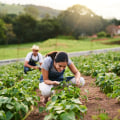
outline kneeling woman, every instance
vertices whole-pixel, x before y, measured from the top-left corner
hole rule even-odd
[[[51,88],[55,85],[59,85],[60,82],[63,81],[64,77],[63,76],[66,66],[68,66],[68,67],[74,75],[74,77],[70,77],[64,78],[68,81],[70,81],[74,84],[81,85],[82,87],[85,83],[84,79],[85,78],[81,77],[80,73],[73,63],[68,57],[67,53],[63,52],[51,52],[53,53],[48,53],[46,56],[42,65],[42,74],[40,79],[39,88],[41,92],[41,93],[44,97],[44,102],[45,104],[48,100],[48,97],[50,97],[52,93]]]

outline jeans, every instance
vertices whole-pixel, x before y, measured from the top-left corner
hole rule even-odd
[[[24,65],[24,72],[26,75],[29,70],[30,72],[30,68],[29,67],[25,67]]]
[[[60,78],[56,79],[56,81],[60,81],[59,82],[64,80],[68,81],[72,79],[74,77],[72,76],[73,77],[70,76],[68,77]],[[40,80],[40,83],[45,81],[43,81],[43,77],[42,74],[39,80]]]

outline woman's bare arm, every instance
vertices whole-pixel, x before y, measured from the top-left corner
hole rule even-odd
[[[48,71],[43,68],[42,67],[42,71],[43,79],[45,83],[45,84],[54,85],[58,85],[60,83],[57,81],[53,81],[49,80],[48,75]]]
[[[78,70],[72,62],[69,66],[68,66],[71,71],[74,75],[76,80],[76,83],[79,84],[80,82],[80,80],[79,80],[81,76],[80,72]]]

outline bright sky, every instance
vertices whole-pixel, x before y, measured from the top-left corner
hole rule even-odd
[[[120,0],[0,0],[0,2],[4,3],[13,4],[13,3],[16,4],[31,4],[45,6],[50,7],[56,9],[63,10],[67,9],[67,8],[72,6],[76,4],[84,5],[89,8],[95,13],[98,15],[103,16],[103,18],[115,18],[119,20],[120,20]]]

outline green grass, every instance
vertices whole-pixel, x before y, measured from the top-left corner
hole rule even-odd
[[[103,41],[91,42],[90,38],[83,40],[75,40],[62,39],[58,38],[60,39],[50,39],[46,41],[42,42],[31,43],[25,44],[9,45],[0,45],[0,60],[6,59],[19,58],[24,58],[29,51],[30,53],[31,49],[29,48],[31,48],[33,44],[39,45],[40,49],[40,53],[44,55],[49,52],[54,51],[59,51],[72,52],[83,51],[99,49],[110,48],[120,47],[120,45],[115,44],[113,45],[109,45],[103,44],[100,42],[117,41],[120,39],[118,38],[116,38],[108,40]]]

